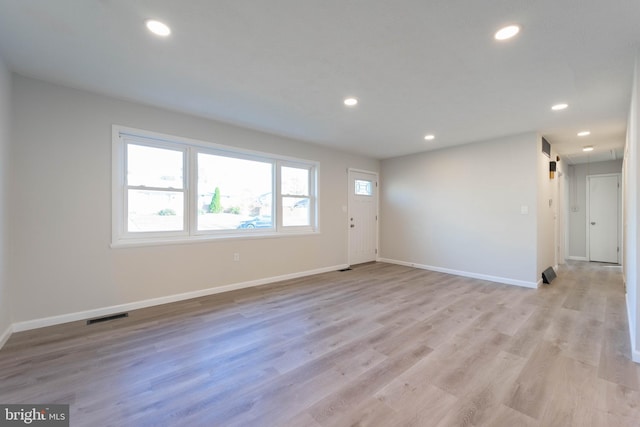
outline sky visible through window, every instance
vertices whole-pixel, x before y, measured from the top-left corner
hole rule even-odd
[[[263,162],[199,153],[198,156],[198,173],[199,193],[208,192],[213,193],[216,186],[223,190],[229,196],[236,196],[248,192],[262,194],[270,193],[272,186],[272,164]]]

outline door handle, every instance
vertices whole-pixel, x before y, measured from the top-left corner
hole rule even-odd
[[[350,228],[354,228],[356,226],[354,224],[350,224]]]
[[[593,225],[596,225],[596,222],[592,222],[589,224]]]

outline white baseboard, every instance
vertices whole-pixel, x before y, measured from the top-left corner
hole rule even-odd
[[[531,282],[507,278],[476,273],[456,270],[445,268],[402,261],[384,258],[380,258],[379,261],[395,264],[433,271],[449,274],[465,277],[479,279],[499,283],[531,288],[537,288],[540,284],[537,282]]]
[[[13,326],[9,325],[7,329],[0,335],[0,350],[4,346],[12,334],[13,330]]]
[[[630,334],[631,356],[633,361],[640,364],[640,350],[635,346],[637,345],[635,337],[636,337],[636,325],[632,321],[630,314],[630,308],[628,296],[628,292],[625,297],[627,307],[628,323],[628,327]]]
[[[89,319],[148,307],[221,293],[241,289],[259,286],[282,281],[339,270],[349,267],[346,263],[340,265],[294,273],[226,285],[156,298],[78,312],[13,323],[11,330],[17,332],[40,328],[70,322]]]
[[[577,261],[588,261],[588,258],[586,257],[572,256],[570,256],[566,259]]]

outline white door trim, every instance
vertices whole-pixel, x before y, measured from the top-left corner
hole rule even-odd
[[[380,204],[380,194],[379,173],[374,171],[352,168],[347,168],[347,190],[348,202],[346,226],[348,235],[347,244],[348,245],[347,250],[348,264],[352,266],[351,253],[351,242],[350,223],[349,218],[351,217],[352,205],[352,201],[351,194],[352,190],[351,185],[352,173],[362,173],[376,176],[375,177],[377,187],[376,192],[377,199],[376,208],[376,215],[377,219],[376,224],[375,236],[376,252],[376,261],[380,260],[379,242]]]

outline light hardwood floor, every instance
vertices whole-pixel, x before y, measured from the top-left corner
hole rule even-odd
[[[577,262],[561,267],[553,284],[533,290],[381,263],[356,266],[352,271],[330,273],[131,312],[128,318],[90,326],[80,322],[14,334],[0,352],[0,403],[70,403],[72,426],[366,426],[581,426],[640,426],[640,366],[631,362],[623,286],[619,268]]]

